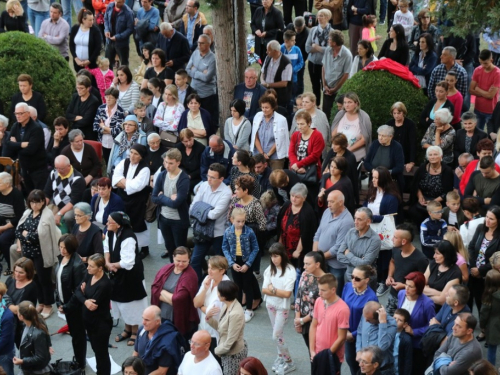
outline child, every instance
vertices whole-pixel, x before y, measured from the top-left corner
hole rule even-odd
[[[232,211],[230,220],[232,224],[224,233],[222,248],[224,255],[228,261],[234,282],[239,286],[238,300],[241,304],[242,298],[242,293],[245,293],[246,299],[245,322],[249,322],[253,318],[254,314],[252,307],[254,299],[259,300],[261,296],[254,296],[254,285],[259,290],[257,280],[254,275],[252,266],[259,249],[256,236],[253,230],[249,227],[245,225],[246,214],[243,208],[236,208]]]
[[[304,66],[304,62],[302,54],[300,48],[296,46],[296,35],[295,31],[291,30],[287,30],[283,36],[284,42],[281,46],[281,53],[287,57],[290,61],[292,65],[293,70],[292,79],[292,103],[298,92],[298,73]]]
[[[265,217],[267,221],[266,224],[266,231],[262,234],[263,238],[263,243],[267,243],[272,237],[276,235],[277,222],[277,218],[280,208],[277,198],[272,190],[268,190],[261,195],[260,200],[263,207]]]
[[[183,104],[185,108],[188,108],[187,97],[192,94],[198,93],[188,84],[188,75],[185,69],[179,69],[175,74],[175,84],[178,90],[179,102]]]
[[[378,40],[382,37],[376,34],[377,19],[375,15],[363,15],[362,20],[363,20],[362,39],[369,41],[371,44],[374,52],[377,52],[377,47],[376,40]]]
[[[143,103],[145,106],[145,116],[152,121],[156,112],[156,108],[152,105],[151,105],[153,98],[153,92],[147,88],[144,88],[140,90],[140,92],[139,101]],[[135,104],[129,108],[128,111],[129,114],[135,113]]]
[[[444,235],[447,231],[447,224],[442,218],[442,206],[440,202],[434,200],[427,203],[427,209],[429,217],[422,222],[420,229],[420,237],[422,246],[422,250],[429,259],[433,259],[435,245],[439,243],[443,238]]]
[[[143,130],[142,131],[148,135],[156,131],[155,130],[152,120],[147,117],[146,114],[146,108],[147,108],[145,103],[141,101],[137,101],[139,102],[135,103],[133,112],[136,116],[138,120],[139,124],[139,129]]]
[[[104,57],[100,57],[97,63],[98,67],[91,69],[87,66],[86,68],[95,78],[103,103],[106,103],[105,92],[111,85],[113,83],[114,75],[113,71],[109,68],[110,64],[109,59]]]
[[[454,190],[455,190],[460,193],[460,181],[463,175],[465,170],[470,162],[474,160],[474,156],[472,154],[468,153],[462,153],[458,158],[458,166],[454,171]]]
[[[463,210],[467,220],[460,228],[460,233],[464,243],[464,246],[467,248],[474,235],[478,225],[484,223],[485,218],[480,216],[480,206],[479,201],[475,198],[465,198],[462,204]]]
[[[448,231],[443,237],[444,240],[448,240],[453,246],[456,250],[457,254],[457,260],[456,264],[462,272],[462,282],[466,285],[469,277],[469,273],[468,264],[469,256],[468,251],[465,247],[461,236],[458,231],[454,230],[455,231]]]
[[[406,332],[406,328],[409,327],[410,313],[405,309],[396,309],[393,316],[397,324],[397,331],[394,344],[394,349],[393,353],[394,359],[394,375],[404,375],[412,373],[412,365],[413,349],[411,336]]]
[[[409,0],[399,0],[399,10],[395,12],[393,23],[392,25],[401,24],[405,31],[405,35],[408,41],[409,41],[414,24],[414,19],[413,15],[409,10]]]
[[[498,316],[498,312],[500,309],[500,272],[494,269],[486,273],[484,293],[482,297],[482,305],[480,313],[480,324],[481,330],[485,332],[486,336],[486,343],[488,344],[487,357],[488,361],[494,366],[496,366],[496,353],[500,335],[500,326]]]
[[[284,246],[280,243],[275,243],[270,247],[269,251],[271,259],[271,263],[264,272],[264,278],[262,291],[273,329],[272,338],[277,342],[278,356],[274,362],[273,370],[277,371],[279,366],[283,365],[286,373],[295,370],[295,365],[290,356],[289,350],[285,344],[283,332],[287,322],[290,311],[290,303],[296,278],[296,273],[295,269],[290,263]]]
[[[463,211],[460,206],[460,197],[458,193],[454,190],[447,193],[446,198],[446,208],[444,208],[442,216],[445,221],[447,222],[448,226],[447,231],[458,231],[460,226],[465,222],[466,218]]]

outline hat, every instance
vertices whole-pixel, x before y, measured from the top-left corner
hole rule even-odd
[[[124,122],[130,121],[134,121],[138,126],[138,120],[136,116],[132,114],[127,116],[126,116],[123,122],[126,123]]]
[[[131,227],[131,224],[129,216],[124,212],[122,211],[118,211],[114,212],[109,215],[116,223],[122,227]]]
[[[140,154],[141,158],[145,158],[145,157],[147,154],[147,147],[138,143],[132,144],[131,151],[132,149],[136,151]]]

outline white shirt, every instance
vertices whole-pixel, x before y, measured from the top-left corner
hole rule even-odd
[[[99,201],[98,210],[96,214],[95,221],[100,222],[98,223],[103,223],[103,219],[104,211],[108,204],[109,204],[109,199],[107,203],[104,203],[103,199],[101,198]]]
[[[130,164],[127,172],[127,176],[124,176],[124,164],[127,159],[123,159],[116,167],[112,179],[112,185],[115,189],[117,184],[121,179],[126,178],[126,188],[123,190],[129,195],[142,191],[145,187],[149,185],[150,175],[150,170],[146,167],[141,170],[138,175],[134,177],[135,172],[137,168],[138,164]]]
[[[197,363],[194,362],[194,356],[189,350],[185,355],[181,364],[178,370],[178,375],[193,375],[191,374],[200,375],[222,375],[222,371],[220,365],[211,353],[203,360]]]
[[[60,302],[62,303],[66,302],[64,300],[62,286],[61,278],[62,272],[64,268],[68,263],[68,262],[64,264],[60,263],[60,265],[58,269],[57,278],[57,285]]]
[[[206,292],[205,296],[204,305],[206,307],[206,311],[209,311],[213,306],[219,307],[222,311],[223,304],[220,300],[218,296],[218,288],[213,286],[214,281],[212,280],[209,288]],[[208,331],[212,337],[216,338],[218,343],[219,337],[218,332],[207,323],[205,319],[206,314],[201,311],[203,310],[198,309],[200,320],[199,329],[202,330],[203,329]],[[203,281],[197,294],[198,296],[203,290],[204,288]],[[220,318],[220,313],[212,317],[218,321]],[[226,280],[230,280],[227,275],[223,275],[222,281]]]
[[[121,268],[127,270],[131,270],[135,264],[135,254],[136,242],[134,238],[130,237],[121,242],[120,257],[120,261],[119,263]],[[103,242],[104,254],[111,252],[108,245],[109,244],[108,231],[106,234],[105,240]],[[116,234],[113,238],[113,243],[112,245],[114,250],[116,243],[117,236],[116,238]]]
[[[279,309],[289,309],[291,299],[293,295],[293,291],[296,278],[296,270],[292,265],[288,265],[285,272],[282,277],[282,270],[278,268],[276,274],[271,276],[271,266],[268,266],[264,273],[264,277],[263,286],[267,288],[267,286],[271,283],[276,289],[288,291],[292,292],[290,298],[285,298],[273,296],[266,295],[265,294],[263,298],[267,305],[273,306]]]
[[[82,147],[82,150],[78,152],[72,150],[73,153],[78,162],[81,163],[82,161],[83,153],[84,149]]]
[[[416,304],[416,301],[409,301],[406,297],[401,308],[407,310],[410,314],[411,315],[414,308]]]
[[[384,192],[377,190],[376,196],[374,201],[370,203],[368,203],[367,207],[371,210],[373,215],[380,215],[380,206],[383,196],[384,196]]]
[[[85,32],[80,29],[82,28],[79,28],[74,40],[75,44],[75,48],[77,57],[82,60],[88,60],[89,56],[89,48],[88,50],[89,42],[89,32],[90,30],[85,31]]]

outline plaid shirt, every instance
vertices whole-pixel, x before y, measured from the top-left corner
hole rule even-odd
[[[428,87],[428,95],[431,100],[436,98],[435,94],[435,90],[436,84],[440,82],[445,80],[445,77],[448,71],[444,64],[438,64],[434,69],[431,74],[431,75]],[[464,99],[468,95],[468,76],[466,70],[462,66],[457,63],[451,68],[456,71],[457,75],[457,79],[456,88],[462,95]]]

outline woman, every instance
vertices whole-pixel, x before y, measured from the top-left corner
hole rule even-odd
[[[115,167],[122,161],[129,157],[132,147],[137,144],[146,146],[147,142],[147,136],[139,127],[137,117],[134,115],[128,115],[124,120],[122,124],[123,131],[119,133],[114,140],[107,167],[108,176],[112,175]]]
[[[493,365],[485,359],[483,359],[476,361],[469,369],[469,374],[472,375],[496,375],[499,373],[498,372],[494,365]]]
[[[106,231],[105,227],[107,222],[108,217],[111,212],[124,211],[125,207],[122,199],[116,193],[112,192],[111,180],[107,177],[103,177],[98,180],[98,193],[92,197],[91,204],[92,215],[91,219],[92,223],[104,231]]]
[[[80,257],[83,263],[87,264],[89,257],[95,253],[103,253],[103,234],[101,228],[90,221],[92,214],[91,204],[80,202],[74,205],[75,220],[76,224],[73,228],[72,233],[78,241],[77,253]]]
[[[447,108],[436,110],[434,121],[427,130],[421,142],[422,148],[426,149],[434,145],[440,147],[443,152],[443,162],[450,166],[454,163],[453,147],[456,134],[454,129],[450,124],[452,117],[451,113]]]
[[[77,17],[78,21],[71,29],[69,39],[69,45],[75,71],[77,72],[86,67],[93,69],[97,68],[97,59],[101,51],[102,43],[101,31],[94,25],[94,16],[92,11],[82,8],[79,12]]]
[[[142,313],[147,306],[147,294],[145,289],[144,272],[142,261],[139,255],[138,241],[135,235],[128,215],[122,212],[113,212],[108,217],[106,237],[103,242],[106,267],[111,276],[111,281],[113,288],[111,295],[111,305],[113,316],[116,320],[122,318],[125,326],[123,333],[116,336],[115,342],[119,342],[127,340],[127,346],[134,346],[137,335],[138,326],[142,323]]]
[[[126,358],[125,360],[122,364],[122,374],[125,375],[125,374],[129,375],[147,375],[144,363],[141,358],[133,356]]]
[[[372,125],[368,114],[360,108],[360,101],[358,96],[353,92],[349,92],[344,95],[344,108],[337,113],[332,124],[332,139],[338,132],[346,135],[348,142],[348,150],[354,153],[358,162],[365,157],[371,143]]]
[[[173,252],[173,262],[162,267],[156,275],[151,287],[151,304],[156,305],[161,308],[161,315],[162,321],[166,320],[170,320],[184,337],[188,340],[197,329],[199,321],[198,312],[193,303],[195,297],[198,289],[198,280],[195,270],[189,265],[190,259],[190,250],[183,246],[179,246]]]
[[[486,341],[485,345],[488,349],[487,354],[488,361],[495,366],[496,364],[496,355],[497,347],[500,342],[500,325],[499,316],[497,313],[500,306],[500,273],[495,270],[491,270],[486,274],[484,293],[482,297],[482,307],[480,313],[480,325],[482,330],[486,335],[485,339]]]
[[[157,214],[158,226],[165,241],[166,249],[165,258],[167,253],[171,254],[173,249],[186,246],[189,224],[189,208],[187,202],[187,196],[189,192],[189,176],[179,168],[181,161],[181,154],[179,150],[175,149],[171,149],[165,154],[164,161],[165,170],[161,172],[156,181],[152,195],[152,202],[158,205]],[[169,258],[172,260],[172,254]]]
[[[369,265],[359,265],[354,268],[351,276],[352,282],[346,283],[341,294],[343,299],[348,306],[350,311],[349,320],[349,332],[348,330],[345,346],[345,358],[352,374],[356,374],[359,369],[359,365],[356,360],[356,345],[357,329],[363,315],[363,309],[366,303],[370,301],[379,302],[375,292],[369,287],[370,279],[375,276],[376,270]]]
[[[360,40],[357,44],[357,54],[354,58],[349,75],[349,79],[350,78],[359,71],[360,71],[373,61],[378,61],[378,58],[374,55],[374,51],[371,42],[364,40]]]
[[[148,68],[145,72],[143,80],[141,84],[141,89],[147,88],[148,83],[149,79],[156,77],[164,82],[166,86],[172,84],[175,77],[174,71],[170,68],[166,66],[166,56],[164,51],[159,48],[155,48],[151,53],[150,58],[152,66]]]
[[[14,356],[13,361],[14,365],[18,365],[24,374],[50,374],[51,370],[50,363],[51,355],[50,351],[51,343],[50,336],[45,323],[40,321],[35,305],[29,301],[22,301],[19,306],[18,318],[25,326],[23,334],[23,338],[19,350],[19,358]]]
[[[201,156],[205,149],[205,147],[199,142],[195,140],[194,135],[191,129],[186,128],[179,132],[179,138],[180,142],[175,146],[181,153],[181,162],[180,167],[189,177],[189,181],[190,185],[189,189],[188,200],[194,193],[194,187],[201,182],[201,174],[200,170],[201,164]]]
[[[81,285],[76,289],[75,293],[79,301],[84,305],[83,310],[83,322],[92,348],[95,354],[96,360],[97,375],[107,375],[111,373],[111,364],[108,349],[108,344],[113,324],[110,312],[110,300],[113,286],[105,273],[105,266],[106,262],[102,254],[94,254],[88,260],[87,273]]]
[[[24,13],[24,10],[21,4],[18,0],[9,0],[6,5],[5,8],[0,17],[0,32],[15,31],[19,31],[29,33],[29,29],[27,21],[27,17]]]
[[[407,118],[407,109],[403,102],[396,102],[391,106],[391,110],[390,112],[393,118],[386,122],[388,125],[394,128],[394,132],[393,139],[399,143],[402,146],[404,155],[404,165],[406,172],[410,172],[414,168],[416,157],[416,146],[415,142],[416,136],[416,129],[415,124],[411,119]]]
[[[366,15],[374,14],[375,10],[371,8],[375,5],[372,1],[366,0],[350,0],[347,4],[346,10],[347,12],[347,22],[349,26],[349,31],[348,29],[350,44],[350,50],[353,57],[357,54],[357,45],[358,41],[362,39],[363,21],[363,16]]]
[[[158,108],[159,104],[164,101],[163,96],[163,95],[165,88],[165,83],[157,78],[153,78],[148,81],[148,89],[153,93],[152,104],[155,108]]]
[[[436,45],[438,40],[439,31],[435,25],[431,24],[430,14],[430,10],[427,8],[422,8],[418,14],[418,25],[414,26],[411,34],[409,42],[409,47],[411,51],[417,51],[420,39],[423,34],[430,34],[433,39],[433,44]]]
[[[420,118],[420,125],[425,129],[429,127],[435,120],[435,115],[438,110],[443,109],[448,109],[450,113],[454,113],[454,107],[452,103],[447,99],[448,85],[445,81],[441,81],[436,84],[435,91],[436,98],[430,100],[422,112]]]
[[[59,262],[55,269],[56,281],[56,303],[58,307],[58,311],[65,316],[72,339],[72,343],[75,359],[78,364],[80,369],[84,370],[86,365],[86,353],[87,349],[85,329],[83,322],[82,311],[83,307],[76,295],[75,292],[80,286],[86,274],[86,268],[77,251],[79,244],[77,238],[71,234],[64,234],[59,240],[59,249],[61,254],[58,258]]]
[[[455,163],[458,163],[458,157],[463,153],[469,153],[474,156],[478,155],[476,147],[478,142],[483,139],[487,138],[487,134],[483,131],[477,128],[476,116],[472,112],[467,112],[463,114],[462,123],[462,128],[456,131],[456,136],[453,149],[454,154],[454,158]]]
[[[434,38],[429,34],[425,33],[419,37],[419,44],[410,62],[409,70],[415,75],[419,82],[422,89],[424,89],[424,93],[427,94],[427,88],[431,74],[437,64],[438,60],[436,53],[434,51]]]
[[[248,175],[254,179],[254,186],[251,193],[255,198],[260,198],[261,192],[260,185],[258,181],[258,177],[254,170],[254,166],[255,162],[248,151],[241,150],[237,150],[234,154],[232,158],[232,164],[233,166],[230,172],[230,184],[231,190],[235,193],[236,188],[235,184],[237,179],[241,176]]]
[[[133,80],[132,74],[128,66],[122,65],[117,70],[116,76],[113,81],[112,87],[116,88],[119,92],[118,105],[124,109],[126,116],[128,113],[128,109],[134,105],[139,99],[140,86]]]
[[[122,129],[122,124],[125,118],[124,109],[116,103],[119,97],[119,92],[117,89],[110,87],[105,92],[106,103],[99,106],[98,110],[95,117],[93,125],[93,129],[97,134],[97,141],[102,143],[102,152],[104,161],[108,163],[109,158],[113,144],[113,140],[118,136]]]
[[[53,312],[52,305],[55,301],[52,286],[52,279],[53,267],[57,261],[58,251],[58,241],[61,235],[59,228],[55,224],[53,212],[46,205],[46,198],[43,191],[34,189],[28,196],[27,201],[29,207],[24,213],[15,231],[17,243],[18,251],[21,251],[23,256],[32,260],[36,271],[35,283],[37,286],[37,295],[43,319],[47,319]]]
[[[178,131],[180,131],[186,128],[192,130],[196,140],[206,146],[208,145],[208,138],[212,135],[211,122],[211,117],[209,112],[203,108],[201,108],[201,98],[196,94],[190,94],[186,99],[189,107],[182,114],[179,120]]]
[[[240,99],[234,99],[230,105],[231,116],[225,122],[223,131],[224,139],[230,142],[236,150],[242,150],[249,151],[250,143],[249,145],[252,128],[252,124],[244,115],[246,109],[246,105],[244,101]]]
[[[442,162],[442,158],[443,152],[441,148],[437,146],[432,146],[426,149],[426,157],[427,161],[420,166],[414,177],[414,182],[410,199],[410,203],[412,206],[409,211],[409,216],[418,227],[428,215],[426,207],[428,202],[432,200],[436,200],[444,204],[446,200],[446,194],[453,189],[453,170]]]
[[[152,67],[152,53],[155,47],[151,42],[147,42],[143,44],[141,54],[142,61],[134,76],[134,80],[139,84],[143,84],[144,75],[147,69]],[[145,86],[148,87],[149,85],[149,79]],[[94,0],[92,1],[98,1]]]
[[[207,314],[208,324],[218,331],[220,338],[217,346],[214,351],[217,356],[221,357],[223,370],[223,375],[237,375],[239,371],[239,362],[246,357],[248,352],[248,348],[244,336],[245,320],[244,311],[237,299],[238,293],[238,286],[232,281],[226,280],[219,282],[218,289],[219,300],[223,303],[222,308],[212,307]],[[214,318],[215,314],[220,314],[219,320]]]
[[[74,170],[76,170],[81,173],[85,180],[85,184],[89,185],[92,180],[100,175],[102,171],[102,164],[98,157],[96,152],[92,146],[84,143],[84,133],[79,129],[74,129],[69,132],[68,137],[70,144],[61,151],[61,155],[67,156]]]
[[[259,99],[259,104],[262,110],[255,115],[253,122],[251,138],[250,149],[253,153],[261,153],[268,161],[271,169],[283,169],[285,160],[288,154],[289,142],[287,121],[285,117],[275,112],[277,105],[276,100],[270,96],[264,96]]]
[[[218,296],[218,286],[221,281],[230,280],[226,273],[228,269],[228,262],[225,257],[216,255],[217,256],[211,256],[208,261],[208,274],[203,281],[193,301],[194,307],[198,309],[200,321],[199,329],[204,329],[208,331],[212,337],[211,341],[210,350],[213,353],[219,339],[219,333],[207,323],[206,316],[207,312],[213,307],[217,307],[221,310],[223,305]],[[218,320],[220,316],[217,315],[213,318]]]
[[[405,36],[404,28],[401,24],[392,25],[389,31],[389,37],[383,44],[379,54],[378,59],[388,58],[404,66],[408,65],[409,54],[409,50],[407,40]]]
[[[426,277],[420,272],[412,272],[405,276],[405,289],[398,291],[398,309],[404,309],[408,311],[410,315],[410,319],[404,330],[412,337],[413,353],[412,364],[413,374],[421,374],[425,372],[426,367],[425,365],[426,361],[422,349],[421,340],[429,326],[429,321],[435,317],[434,302],[427,296],[423,293],[426,285]]]
[[[159,102],[153,122],[154,126],[158,128],[160,136],[164,136],[161,138],[165,140],[164,131],[175,137],[178,133],[179,122],[184,110],[184,106],[179,101],[177,87],[174,85],[169,85],[164,89],[163,100],[160,104]]]
[[[323,175],[320,182],[320,191],[318,195],[317,203],[322,213],[327,206],[327,199],[330,192],[334,190],[339,190],[344,194],[346,208],[352,213],[354,213],[355,206],[355,202],[353,194],[353,185],[346,172],[348,168],[347,161],[343,156],[335,156],[331,161],[329,165],[329,172]]]
[[[318,25],[313,27],[309,32],[305,46],[305,49],[308,54],[308,69],[313,92],[316,97],[316,105],[319,109],[321,99],[322,79],[323,59],[325,50],[329,45],[329,34],[332,29],[330,23],[329,23],[332,17],[331,11],[327,9],[320,9],[317,14],[317,19]]]
[[[441,307],[445,302],[447,293],[451,286],[462,282],[462,274],[460,268],[456,265],[457,257],[456,251],[451,243],[447,240],[443,240],[436,247],[435,245],[433,260],[430,261],[425,273],[426,284],[423,293],[434,302],[436,312],[438,312]]]
[[[445,77],[445,81],[448,85],[447,98],[453,105],[454,109],[453,115],[453,119],[451,123],[453,127],[457,130],[461,129],[461,117],[463,102],[463,98],[462,94],[458,91],[456,87],[457,81],[457,74],[454,69],[449,70]]]
[[[468,270],[469,255],[467,250],[464,245],[460,232],[456,231],[447,231],[442,239],[449,241],[453,246],[456,250],[457,254],[457,265],[460,269],[462,273],[462,283],[467,284],[469,277],[469,268]]]
[[[240,365],[239,373],[242,375],[268,375],[267,371],[260,360],[254,357],[248,357],[240,361],[239,367]]]
[[[262,7],[257,8],[251,19],[251,25],[252,33],[255,37],[255,53],[261,58],[262,64],[267,56],[267,43],[272,40],[276,40],[280,31],[284,31],[285,27],[282,12],[273,6],[273,0],[262,0]]]

